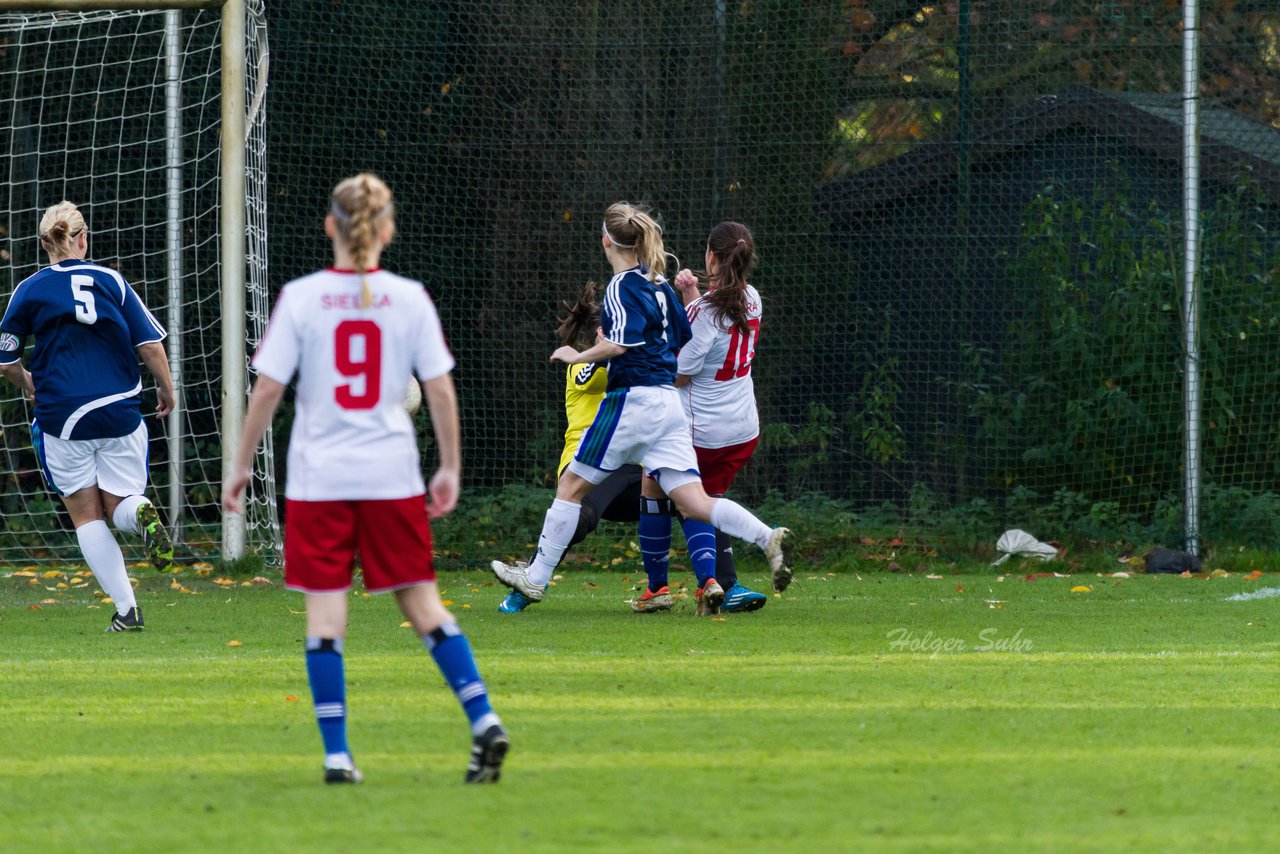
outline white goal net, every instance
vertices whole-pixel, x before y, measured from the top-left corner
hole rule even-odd
[[[0,289],[5,305],[16,284],[47,263],[36,236],[43,209],[65,198],[83,210],[90,230],[89,259],[120,271],[171,333],[166,341],[181,408],[163,423],[149,416],[152,497],[179,542],[197,556],[218,554],[222,536],[218,497],[222,476],[221,415],[225,388],[241,395],[248,378],[224,385],[220,288],[221,23],[217,9],[179,12],[149,11],[0,13],[0,132],[8,142],[0,151]],[[14,387],[5,382],[0,390],[0,448],[3,482],[0,486],[0,566],[79,559],[74,537],[60,501],[45,486],[30,440],[31,406]],[[246,23],[246,284],[244,331],[246,351],[252,352],[268,316],[265,200],[265,133],[266,33],[261,0],[250,0]],[[270,436],[249,493],[246,540],[250,549],[274,556],[279,542]],[[155,408],[154,386],[144,369],[143,413]],[[126,558],[141,559],[138,542],[125,537]]]

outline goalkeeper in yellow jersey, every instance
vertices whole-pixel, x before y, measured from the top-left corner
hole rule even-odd
[[[569,543],[569,548],[580,542],[596,529],[600,520],[635,523],[639,520],[641,495],[641,466],[628,464],[620,467],[588,492],[582,501],[578,524]],[[607,387],[606,362],[566,366],[565,409],[568,422],[562,454],[557,469],[557,478],[573,458],[583,432],[592,424]],[[557,330],[557,335],[566,344],[588,346],[594,341],[599,319],[599,307],[595,300],[595,282],[588,282],[581,296]],[[514,590],[498,607],[502,613],[513,613],[523,610],[524,604]],[[668,595],[666,608],[672,604]]]

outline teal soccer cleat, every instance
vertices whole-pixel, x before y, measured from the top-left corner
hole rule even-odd
[[[734,613],[754,611],[764,607],[768,600],[764,594],[751,590],[739,584],[735,584],[725,594],[725,599],[720,608],[722,612]]]
[[[513,589],[499,605],[498,609],[501,613],[508,614],[518,613],[534,603],[519,591]]]

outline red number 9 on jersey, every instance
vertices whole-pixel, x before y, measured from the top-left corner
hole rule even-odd
[[[352,383],[335,386],[335,399],[340,408],[352,410],[373,409],[379,401],[381,380],[381,331],[377,324],[370,320],[346,320],[338,324],[335,330],[335,368],[341,376],[352,379]]]

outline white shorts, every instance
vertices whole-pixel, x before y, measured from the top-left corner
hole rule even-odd
[[[650,476],[661,471],[660,484],[667,492],[699,479],[696,456],[693,448],[689,421],[679,392],[672,386],[639,386],[610,391],[602,401],[592,424],[582,435],[574,459],[569,465],[570,470],[594,484],[600,483],[613,471],[627,464],[639,464]]]
[[[144,423],[140,423],[135,431],[123,437],[103,439],[69,440],[46,434],[35,427],[32,432],[34,447],[48,486],[60,495],[65,496],[95,484],[103,491],[121,497],[143,494],[147,484],[148,462],[148,432]]]

